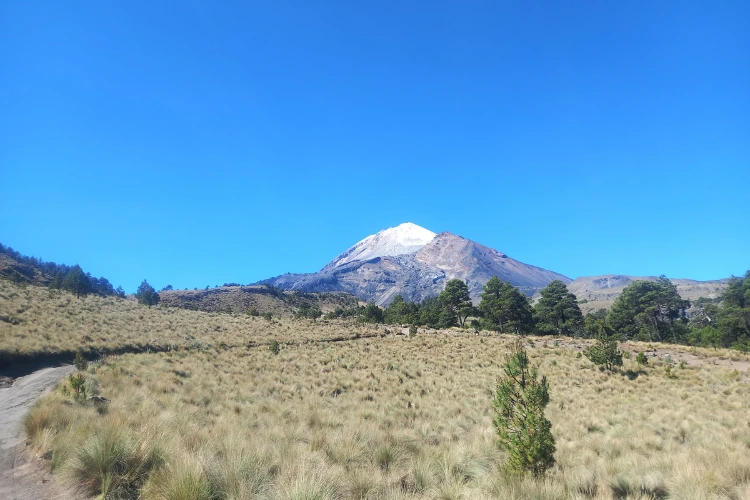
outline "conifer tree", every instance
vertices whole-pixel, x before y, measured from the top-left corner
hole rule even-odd
[[[534,310],[537,330],[543,334],[571,335],[581,330],[584,323],[582,313],[577,302],[576,296],[570,292],[562,281],[555,280],[540,291],[541,297]]]
[[[78,299],[82,295],[86,295],[92,291],[92,285],[90,280],[78,265],[75,265],[68,271],[62,283],[62,287],[70,292],[75,293]]]
[[[465,321],[472,311],[472,304],[467,284],[459,279],[452,279],[447,282],[445,288],[441,293],[439,298],[444,308],[447,309],[445,316],[454,315],[458,320],[459,326],[463,327]]]
[[[145,280],[138,287],[136,294],[137,301],[141,304],[148,305],[150,309],[150,307],[159,303],[160,299],[159,295],[151,285]]]
[[[507,468],[519,472],[529,472],[536,476],[542,475],[554,465],[555,442],[551,432],[551,424],[544,414],[544,410],[549,402],[549,387],[545,376],[538,380],[537,371],[532,368],[520,338],[512,344],[511,352],[505,357],[504,376],[497,387],[493,404],[495,412],[494,424],[501,446],[508,454]]]
[[[598,335],[596,344],[585,349],[584,354],[590,361],[597,365],[604,365],[606,369],[612,371],[617,366],[622,366],[623,352],[618,348],[617,337],[611,329],[606,324],[602,323]]]
[[[532,310],[525,296],[514,287],[508,283],[501,281],[496,275],[488,280],[483,289],[479,309],[483,317],[485,326],[490,329],[504,333],[505,329],[519,333],[529,333],[533,328]]]

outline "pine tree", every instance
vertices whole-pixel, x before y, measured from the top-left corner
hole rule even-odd
[[[562,281],[555,280],[540,291],[541,297],[534,309],[537,329],[540,333],[545,334],[571,335],[580,331],[584,323],[582,314],[575,295],[570,292]]]
[[[502,281],[496,276],[492,276],[484,286],[479,308],[487,328],[504,333],[505,329],[519,333],[529,333],[533,328],[532,310],[525,296],[514,287],[508,283]]]
[[[445,289],[441,293],[439,297],[443,306],[450,311],[450,314],[446,314],[446,317],[451,314],[458,318],[459,326],[463,327],[466,319],[473,309],[467,284],[459,279],[452,279],[446,283]]]
[[[138,288],[136,294],[136,298],[140,304],[148,305],[150,309],[150,307],[159,303],[160,299],[159,295],[151,285],[145,280],[144,280]]]
[[[82,295],[84,296],[92,291],[92,285],[88,277],[77,264],[69,269],[62,283],[64,289],[76,294],[77,299]]]
[[[627,286],[614,302],[607,317],[608,324],[625,338],[646,341],[661,341],[676,342],[681,339],[683,327],[680,319],[685,317],[685,309],[690,306],[689,301],[682,299],[679,294],[675,285],[664,276],[654,281],[637,280]]]
[[[507,467],[514,471],[531,473],[535,476],[541,475],[554,465],[555,442],[551,432],[551,424],[544,414],[544,410],[549,402],[549,387],[545,376],[538,380],[536,370],[532,369],[527,355],[519,338],[512,345],[511,352],[506,356],[504,370],[505,375],[497,387],[493,404],[495,412],[494,424],[501,446],[508,454]]]
[[[618,347],[617,338],[613,331],[605,324],[601,324],[599,333],[596,344],[585,349],[584,354],[590,361],[597,365],[604,365],[606,369],[612,371],[617,366],[622,366],[623,353]]]

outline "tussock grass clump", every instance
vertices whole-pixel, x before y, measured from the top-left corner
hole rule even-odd
[[[214,489],[200,464],[186,456],[180,461],[171,463],[156,472],[143,489],[143,497],[156,500],[216,500],[220,497]]]
[[[73,455],[67,465],[69,475],[90,494],[117,497],[131,497],[136,495],[151,471],[162,466],[163,462],[161,451],[153,437],[139,438],[114,423],[104,424],[97,434],[91,436],[73,452]]]

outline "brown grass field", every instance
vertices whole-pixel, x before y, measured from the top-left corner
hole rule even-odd
[[[244,316],[144,307],[131,302],[90,297],[80,301],[33,287],[0,286],[0,315],[13,320],[0,322],[0,338],[4,350],[38,353],[153,343],[175,346],[171,351],[104,356],[88,365],[87,393],[112,399],[107,405],[74,399],[67,383],[60,385],[32,410],[25,421],[31,444],[60,478],[105,498],[171,499],[492,499],[627,499],[750,499],[750,378],[747,355],[677,346],[628,343],[628,351],[655,350],[688,361],[667,379],[661,357],[650,358],[648,366],[639,370],[631,357],[617,373],[602,371],[577,353],[582,340],[526,338],[527,354],[550,383],[551,401],[547,409],[557,447],[555,467],[542,479],[511,475],[503,470],[504,452],[498,448],[492,424],[492,396],[511,337],[486,334],[476,336],[460,330],[421,332],[413,338],[344,322],[272,321]],[[267,349],[273,339],[282,343],[278,356]]]

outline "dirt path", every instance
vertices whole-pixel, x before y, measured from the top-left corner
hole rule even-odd
[[[22,422],[25,414],[34,403],[62,378],[75,369],[71,365],[62,367],[46,368],[16,379],[9,387],[0,388],[0,498],[9,500],[42,499],[71,499],[79,497],[73,492],[65,489],[53,481],[44,461],[32,456],[26,446]]]

